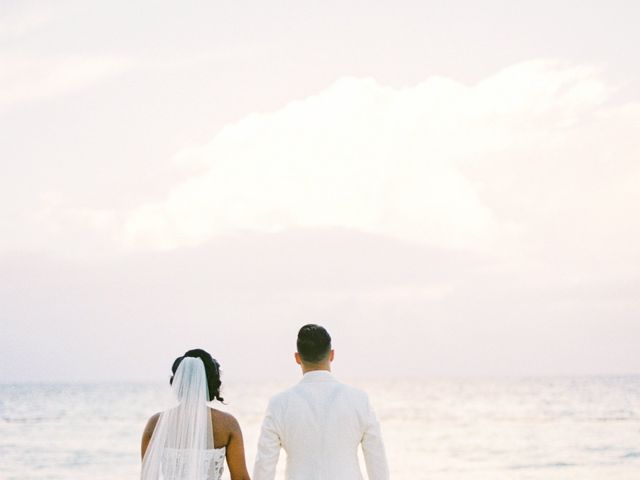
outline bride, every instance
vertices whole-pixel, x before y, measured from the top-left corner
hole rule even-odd
[[[190,350],[174,361],[170,383],[176,398],[176,404],[171,408],[156,414],[149,419],[143,434],[141,445],[142,463],[141,480],[219,480],[222,475],[225,457],[232,480],[249,480],[245,460],[243,439],[239,424],[233,416],[210,407],[209,403],[215,400],[224,401],[219,392],[221,387],[219,364],[209,353],[201,349]]]

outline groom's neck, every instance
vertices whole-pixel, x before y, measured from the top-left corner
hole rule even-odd
[[[301,365],[303,374],[305,374],[314,371],[331,371],[331,367],[329,362],[325,362],[327,363],[315,363],[317,364],[303,363]]]

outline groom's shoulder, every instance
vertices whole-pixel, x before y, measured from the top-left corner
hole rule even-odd
[[[268,406],[268,410],[273,411],[282,409],[288,402],[295,390],[295,385],[272,395],[269,399]]]
[[[295,384],[271,396],[270,401],[274,403],[284,402],[288,398],[294,394],[300,388],[300,384]]]
[[[341,383],[342,386],[349,396],[356,400],[366,403],[369,401],[369,396],[367,392],[363,389],[349,384]]]

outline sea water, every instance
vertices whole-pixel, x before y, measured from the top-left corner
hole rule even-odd
[[[393,480],[518,480],[522,479],[559,480],[640,480],[640,376],[499,379],[449,379],[410,381],[349,382],[368,391],[381,422]],[[147,418],[166,404],[168,388],[163,384],[0,384],[0,480],[58,479],[81,480],[118,480],[138,478],[140,465],[139,441]],[[219,407],[234,414],[243,428],[249,472],[254,458],[261,419],[269,396],[286,386],[278,383],[234,383],[225,385],[224,394],[228,404]],[[277,477],[283,478],[283,455]]]

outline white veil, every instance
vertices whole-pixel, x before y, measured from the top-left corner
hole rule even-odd
[[[207,478],[211,451],[214,447],[211,416],[208,403],[209,397],[205,368],[201,358],[183,357],[176,371],[171,385],[178,404],[161,413],[142,462],[141,480],[203,480]]]

